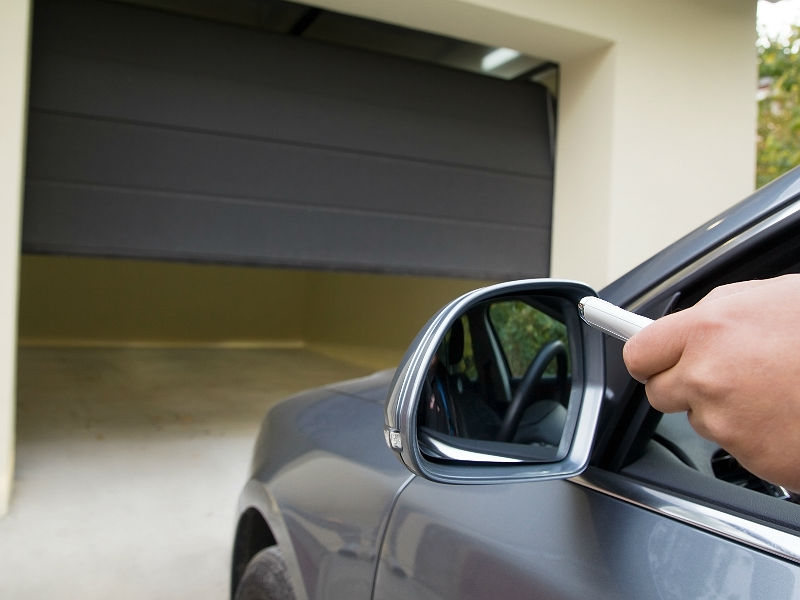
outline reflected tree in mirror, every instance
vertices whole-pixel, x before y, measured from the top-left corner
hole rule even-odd
[[[567,345],[567,331],[564,323],[520,300],[509,300],[492,304],[489,309],[489,316],[491,324],[502,348],[509,372],[514,377],[521,377],[544,346],[556,339]],[[555,363],[548,365],[548,374],[555,374]]]
[[[554,459],[558,452],[567,417],[571,383],[568,333],[562,311],[575,309],[551,297],[523,297],[494,299],[477,305],[453,322],[433,357],[422,389],[417,416],[420,445],[425,455],[437,458],[436,448],[443,444],[478,454],[514,456],[521,460],[545,461]]]

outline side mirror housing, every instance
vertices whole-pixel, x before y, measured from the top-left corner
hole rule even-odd
[[[581,298],[596,292],[578,282],[541,279],[508,282],[472,291],[446,305],[423,327],[409,348],[395,374],[386,404],[384,431],[387,443],[411,472],[430,480],[449,483],[484,483],[492,481],[527,481],[566,478],[580,474],[588,465],[604,390],[604,347],[602,334],[580,321],[576,305]]]

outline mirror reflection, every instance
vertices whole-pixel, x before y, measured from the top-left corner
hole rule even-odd
[[[574,311],[574,307],[567,307],[561,299],[544,296],[515,296],[497,299],[474,306],[454,322],[442,340],[431,362],[419,401],[417,420],[421,450],[430,458],[452,458],[493,461],[502,456],[524,461],[547,461],[556,459],[567,421],[572,375],[566,310]]]

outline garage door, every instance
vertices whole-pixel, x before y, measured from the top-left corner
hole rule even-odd
[[[546,90],[535,83],[500,80],[416,61],[122,4],[60,1],[35,2],[23,247],[28,252],[131,257],[494,278],[548,274],[552,199],[552,161]]]

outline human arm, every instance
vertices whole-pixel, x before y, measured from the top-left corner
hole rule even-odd
[[[800,452],[800,275],[789,275],[773,279],[737,283],[716,288],[693,307],[657,320],[630,339],[625,345],[623,357],[632,377],[645,383],[648,398],[653,407],[663,412],[687,411],[690,423],[701,436],[714,441],[731,453],[745,468],[762,478],[796,491],[800,490],[800,466],[796,463]]]

